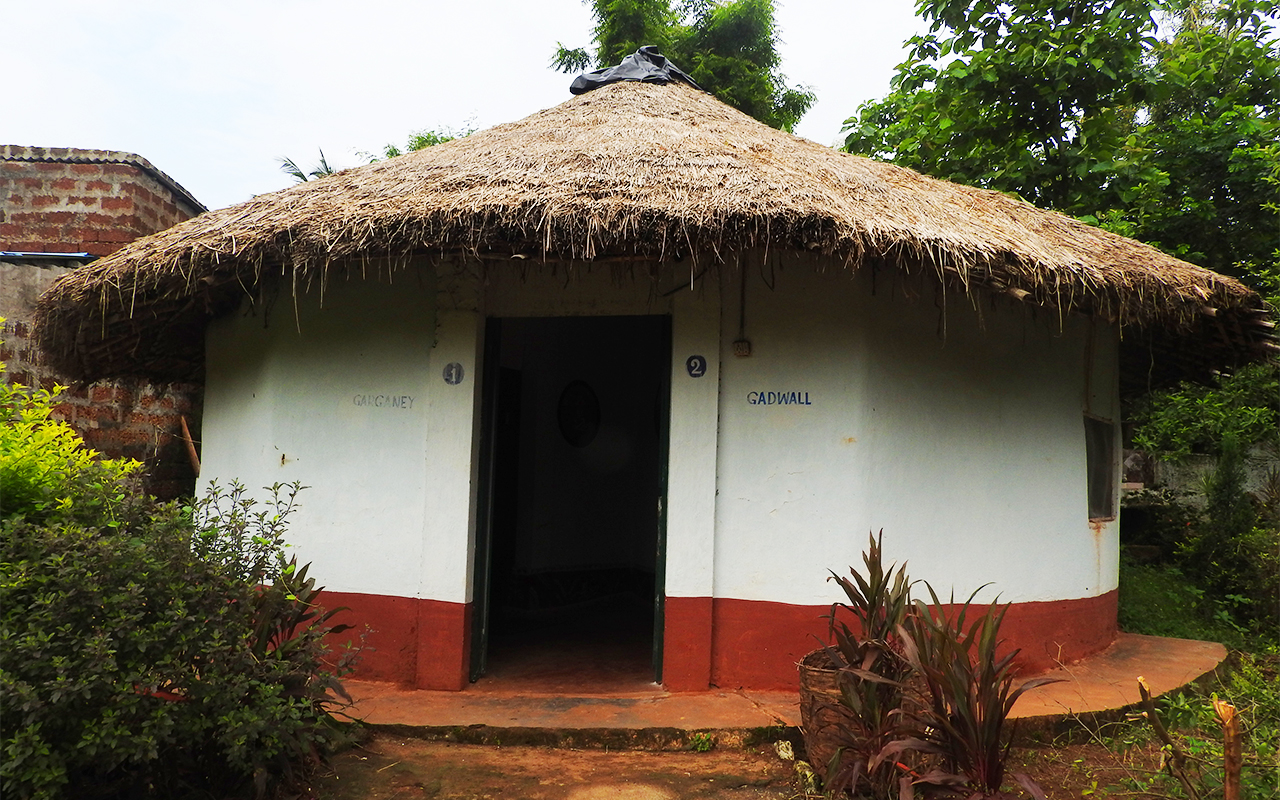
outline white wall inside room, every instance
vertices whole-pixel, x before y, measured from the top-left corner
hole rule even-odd
[[[330,590],[416,597],[420,590],[424,523],[424,445],[427,429],[428,356],[435,336],[433,277],[430,269],[398,271],[392,284],[375,280],[333,281],[326,290],[323,308],[316,292],[297,301],[283,293],[269,315],[240,313],[214,322],[208,329],[202,482],[239,480],[262,498],[260,487],[299,480],[305,487],[287,537],[302,562],[313,562],[312,573]]]
[[[852,277],[842,269],[816,272],[811,264],[748,273],[745,320],[754,353],[745,359],[733,356],[739,294],[725,283],[714,583],[717,596],[805,604],[830,603],[837,588],[823,580],[830,568],[843,573],[860,562],[869,532],[883,530],[888,558],[909,561],[909,575],[964,596],[985,582],[994,582],[980,597],[1016,602],[1089,597],[1115,589],[1113,530],[1097,533],[1089,527],[1085,488],[1085,357],[1090,322],[1072,317],[1060,328],[1058,317],[1003,301],[982,301],[980,317],[965,296],[949,297],[944,310],[931,291],[915,285],[910,301],[882,273],[874,287],[868,270]],[[1093,392],[1115,396],[1115,332],[1102,326],[1095,334]],[[796,404],[752,405],[752,392],[796,393]]]

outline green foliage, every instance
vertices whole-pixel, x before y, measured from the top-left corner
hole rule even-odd
[[[1192,788],[1201,798],[1221,797],[1223,789],[1223,737],[1221,725],[1213,710],[1213,700],[1217,698],[1234,706],[1240,721],[1243,757],[1240,796],[1252,800],[1280,800],[1280,763],[1276,760],[1280,731],[1280,655],[1241,655],[1240,664],[1207,690],[1192,686],[1182,693],[1167,695],[1159,699],[1157,713],[1178,748],[1190,758],[1186,775]],[[1186,790],[1171,774],[1163,771],[1136,780],[1131,790],[1144,796],[1163,797],[1186,796]]]
[[[682,10],[673,9],[667,0],[593,0],[592,7],[596,23],[593,33],[596,46],[594,57],[583,48],[567,49],[560,43],[552,63],[555,68],[563,72],[578,72],[591,67],[592,63],[598,68],[613,66],[642,46],[651,45],[670,57],[673,33],[682,20]]]
[[[846,124],[846,149],[899,163],[935,176],[1000,190],[1152,243],[1176,255],[1221,272],[1240,275],[1276,264],[1275,186],[1280,163],[1280,57],[1267,17],[1278,9],[1273,0],[1019,0],[1007,5],[988,0],[921,0],[918,12],[931,23],[931,33],[911,39],[908,59],[899,66],[887,98],[865,105]]]
[[[1152,392],[1140,401],[1130,415],[1136,427],[1132,440],[1137,447],[1175,462],[1195,453],[1217,454],[1224,439],[1231,438],[1245,448],[1260,444],[1280,443],[1280,364],[1272,362],[1245,366],[1233,374],[1221,376],[1214,386],[1185,382],[1171,389]]]
[[[302,488],[299,484],[270,486],[271,499],[263,505],[247,494],[244,486],[236,481],[224,490],[215,485],[192,505],[192,514],[194,533],[191,542],[194,555],[228,575],[251,585],[279,580],[285,565],[284,554],[287,519],[297,506],[297,496]]]
[[[1018,193],[1033,203],[1065,210],[1080,203],[1088,193],[1114,196],[1121,187],[1110,186],[1120,176],[1125,189],[1154,174],[1132,174],[1133,164],[1115,158],[1124,151],[1130,121],[1123,112],[1145,99],[1147,88],[1142,59],[1153,26],[1150,4],[1145,0],[1062,4],[1051,0],[1022,0],[1009,6],[987,1],[924,0],[917,10],[932,25],[930,34],[911,38],[908,60],[899,66],[888,98],[865,106],[846,123],[846,149],[891,160],[936,176]]]
[[[2,783],[6,797],[113,797],[142,792],[168,797],[203,787],[224,794],[262,793],[332,746],[340,734],[326,711],[341,692],[336,676],[348,667],[332,664],[322,641],[328,617],[317,612],[314,581],[276,550],[279,573],[274,585],[262,586],[241,576],[253,573],[248,562],[213,563],[193,552],[191,509],[132,500],[119,509],[117,528],[96,527],[58,518],[37,524],[17,516],[5,521],[0,532],[0,610],[0,682],[4,690]],[[215,516],[198,520],[204,532],[223,530]],[[228,553],[234,548],[215,543],[214,548]]]
[[[366,163],[373,163],[467,136],[476,131],[469,123],[461,129],[444,127],[437,129],[423,129],[410,134],[403,148],[393,143],[386,144],[378,154],[358,150],[357,155],[365,159]],[[299,183],[337,173],[342,170],[330,166],[321,149],[319,163],[309,172],[300,167],[290,158],[279,158],[281,170],[294,178]]]
[[[97,453],[85,447],[70,425],[51,419],[52,411],[62,387],[50,391],[0,382],[0,519],[21,515],[40,520],[55,513],[78,517],[100,514],[112,525],[114,511],[121,501],[124,484],[141,465],[135,461],[103,461],[96,458]]]
[[[328,176],[340,171],[328,164],[327,160],[321,149],[318,163],[311,171],[307,172],[297,165],[292,159],[285,157],[278,159],[281,170],[295,179],[299,183]]]
[[[1234,613],[1238,605],[1210,595],[1175,565],[1162,563],[1144,564],[1122,557],[1120,564],[1118,625],[1122,631],[1147,635],[1220,642],[1233,649],[1244,649],[1259,641]]]
[[[1276,523],[1276,509],[1280,504],[1280,475],[1273,475],[1272,490],[1255,497],[1245,489],[1242,451],[1232,436],[1225,437],[1217,465],[1204,481],[1204,508],[1198,508],[1185,500],[1165,496],[1148,506],[1155,521],[1148,542],[1160,546],[1160,561],[1141,565],[1128,559],[1121,560],[1119,625],[1128,632],[1218,641],[1242,650],[1252,642],[1280,642],[1280,527]]]
[[[322,642],[331,614],[318,611],[315,581],[280,549],[283,529],[299,487],[289,487],[258,512],[237,486],[228,494],[216,488],[195,506],[156,505],[127,482],[133,466],[97,460],[75,437],[47,420],[53,394],[6,388],[5,449],[0,465],[26,501],[6,508],[0,530],[0,791],[7,798],[264,795],[289,779],[294,769],[328,751],[339,733],[327,711],[342,692],[336,678],[349,668],[349,656],[334,662]]]
[[[1248,271],[1275,264],[1280,237],[1275,216],[1276,176],[1280,163],[1280,59],[1271,19],[1280,8],[1275,2],[1248,0],[1182,2],[1167,5],[1175,33],[1154,43],[1151,53],[1153,92],[1145,109],[1150,115],[1137,129],[1138,142],[1147,150],[1143,160],[1168,178],[1137,203],[1130,204],[1129,215],[1143,238],[1176,255],[1215,270],[1249,279]]]
[[[1231,672],[1219,688],[1219,697],[1235,706],[1242,722],[1244,761],[1242,771],[1242,796],[1262,800],[1280,800],[1280,762],[1276,759],[1280,750],[1280,654],[1274,651],[1269,655],[1244,655],[1236,669]],[[1218,736],[1210,740],[1213,747],[1220,746]]]
[[[590,0],[595,18],[595,52],[559,45],[551,64],[566,73],[613,66],[642,46],[653,45],[705,89],[724,102],[773,127],[790,131],[814,102],[814,95],[801,87],[790,89],[780,71],[773,0],[688,0],[673,7],[671,0]]]
[[[1178,557],[1183,569],[1196,577],[1201,585],[1220,598],[1235,598],[1244,617],[1261,623],[1272,630],[1280,630],[1280,529],[1263,526],[1255,499],[1245,490],[1243,456],[1239,444],[1231,437],[1226,437],[1217,464],[1205,481],[1206,508],[1203,521],[1191,529],[1192,533],[1179,548]]]
[[[410,134],[403,148],[393,143],[389,143],[383,147],[380,156],[361,151],[359,154],[370,163],[374,163],[383,159],[387,159],[471,135],[476,130],[469,122],[459,129],[455,129],[448,127],[442,127],[438,129],[423,129]]]

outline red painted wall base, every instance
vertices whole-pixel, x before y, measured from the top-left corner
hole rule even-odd
[[[797,662],[810,651],[826,642],[826,622],[819,617],[829,612],[829,606],[803,606],[761,601],[715,599],[713,605],[713,634],[711,640],[711,684],[721,688],[798,689]],[[1012,604],[1000,628],[1005,647],[1022,649],[1016,661],[1023,672],[1036,672],[1098,652],[1116,639],[1118,589],[1098,597],[1058,601]],[[973,610],[980,614],[986,606],[975,606]]]
[[[471,604],[376,595],[325,591],[320,601],[327,608],[346,606],[348,610],[335,617],[333,622],[352,624],[354,629],[332,637],[334,647],[349,643],[365,648],[354,675],[362,679],[392,682],[408,687],[460,691],[468,682],[471,621]]]
[[[700,691],[710,687],[796,690],[798,684],[796,664],[805,654],[826,641],[826,622],[820,618],[830,607],[730,599],[667,597],[665,604],[663,680],[669,691]],[[366,649],[356,671],[357,677],[426,689],[462,690],[468,683],[471,621],[470,604],[353,593],[324,592],[325,607],[347,606],[349,610],[334,620],[354,625],[354,629],[334,638],[336,644],[363,639]],[[1079,659],[1107,647],[1116,636],[1118,590],[1099,597],[1013,604],[1000,630],[1008,648],[1021,648],[1018,662],[1023,671],[1034,672]]]

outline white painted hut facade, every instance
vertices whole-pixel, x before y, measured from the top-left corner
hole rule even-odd
[[[528,120],[223,211],[206,224],[170,230],[108,262],[99,281],[46,297],[42,331],[65,364],[109,363],[174,375],[199,359],[206,383],[201,480],[310,486],[302,495],[289,538],[327,587],[329,603],[350,607],[346,621],[370,626],[363,676],[434,690],[462,688],[482,675],[507,631],[530,636],[547,614],[567,609],[599,627],[632,629],[655,678],[671,689],[780,688],[796,685],[796,663],[826,632],[821,616],[838,597],[827,571],[859,563],[869,532],[882,531],[887,557],[909,562],[911,576],[983,600],[1013,604],[1004,624],[1030,670],[1104,649],[1115,638],[1118,565],[1119,419],[1123,363],[1136,343],[1156,370],[1190,371],[1263,345],[1265,335],[1202,344],[1204,308],[1255,319],[1256,298],[1233,281],[996,194],[939,182],[827,150],[753,123],[686,86],[612,85]],[[628,216],[622,190],[575,177],[594,231],[585,245],[559,246],[553,209],[564,197],[530,176],[519,191],[556,197],[521,222],[497,224],[478,206],[511,183],[483,167],[502,137],[517,138],[549,116],[598,125],[607,152],[609,115],[652,114],[654,127],[672,123],[696,162],[698,129],[737,125],[757,138],[739,149],[760,160],[789,158],[786,148],[957,197],[906,209],[902,225],[925,231],[916,241],[874,229],[896,211],[870,211],[873,236],[850,248],[821,226],[780,234],[780,221],[678,246]],[[1096,294],[1062,288],[1081,275],[1030,256],[1009,256],[1061,227],[1071,245],[1100,260]],[[978,214],[965,204],[994,203],[991,219],[1031,219],[1008,243],[972,246],[932,214]],[[409,197],[431,190],[464,220],[455,231],[403,208],[389,225],[382,209],[397,197],[368,190],[383,169]],[[92,318],[91,292],[121,285],[121,273],[155,299],[152,316]],[[342,243],[336,229],[361,214],[378,237],[420,224],[411,243]],[[672,141],[658,137],[633,166],[587,164],[593,171],[640,182]],[[563,133],[539,133],[547,147],[579,164],[597,156]],[[275,232],[274,256],[244,243],[272,224],[287,232],[291,257]],[[356,194],[365,209],[308,210],[321,197]],[[159,298],[196,297],[206,269],[205,301],[198,313]],[[477,200],[450,187],[461,175],[481,175]],[[699,189],[646,185],[645,192],[697,195]],[[1160,292],[1165,316],[1140,312]],[[264,286],[276,285],[279,300],[264,303]],[[200,248],[223,248],[215,266]]]

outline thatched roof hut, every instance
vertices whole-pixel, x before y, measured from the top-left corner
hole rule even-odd
[[[131,244],[60,282],[39,304],[38,337],[55,366],[76,379],[138,374],[165,379],[191,379],[202,372],[204,326],[245,298],[331,280],[342,270],[400,268],[414,255],[474,254],[498,269],[512,259],[555,262],[648,261],[650,274],[730,261],[730,256],[753,248],[802,251],[829,256],[850,270],[882,265],[936,278],[952,290],[1010,295],[1035,307],[1098,317],[1121,325],[1128,371],[1146,384],[1182,377],[1196,378],[1265,356],[1276,349],[1258,296],[1241,284],[1138,243],[999,193],[936,180],[899,167],[839,152],[767,127],[686,85],[612,84],[523,119],[428,149],[299,185],[201,216]]]

